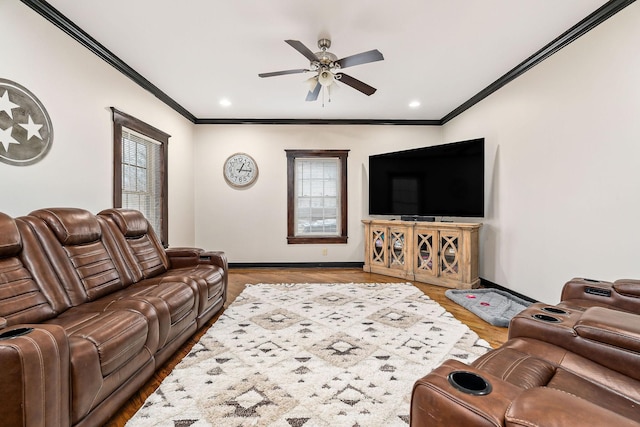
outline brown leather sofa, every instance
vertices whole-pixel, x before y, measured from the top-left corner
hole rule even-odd
[[[626,279],[617,280],[614,282],[610,282],[581,278],[574,278],[564,285],[561,295],[561,301],[558,306],[576,310],[583,310],[587,308],[596,306],[625,311],[633,313],[640,314],[640,280]]]
[[[12,426],[99,426],[109,419],[115,411],[153,375],[154,371],[176,351],[196,330],[222,309],[226,296],[228,269],[224,253],[191,248],[164,249],[149,224],[139,211],[110,209],[96,215],[78,208],[38,209],[23,217],[12,218],[0,212],[0,425]]]
[[[640,426],[640,318],[637,310],[634,314],[633,288],[640,282],[623,280],[613,283],[574,279],[564,286],[562,296],[567,300],[555,306],[541,303],[533,304],[512,319],[509,328],[509,339],[504,345],[487,353],[468,365],[455,360],[449,360],[415,383],[412,394],[411,413],[411,426],[629,426]],[[585,288],[595,286],[612,292],[596,295]]]

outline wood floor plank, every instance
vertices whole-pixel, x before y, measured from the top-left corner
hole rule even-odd
[[[229,306],[244,289],[247,284],[270,283],[397,283],[406,281],[393,277],[369,273],[353,268],[346,269],[334,268],[312,268],[290,269],[255,268],[251,269],[231,269],[229,274],[228,297],[224,308]],[[149,395],[153,393],[164,379],[172,370],[189,352],[193,346],[219,317],[219,313],[191,337],[153,376],[104,426],[111,427],[122,427],[137,412]],[[410,282],[441,305],[458,319],[466,324],[482,338],[488,342],[494,347],[498,347],[507,340],[507,328],[503,328],[492,326],[470,312],[448,299],[445,295],[446,288],[426,284],[418,282]]]

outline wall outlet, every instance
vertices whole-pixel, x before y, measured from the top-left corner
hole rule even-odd
[[[328,254],[328,250],[327,248],[323,248],[322,251],[322,256],[327,256]]]

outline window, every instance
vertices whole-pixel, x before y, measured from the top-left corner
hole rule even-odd
[[[114,126],[114,207],[119,207],[135,209],[141,211],[149,221],[152,227],[164,245],[168,245],[167,159],[167,146],[170,135],[113,108],[112,107]]]
[[[322,243],[347,243],[347,162],[348,150],[285,150],[287,157],[287,197],[288,209],[287,217],[288,223],[287,238],[288,244]]]

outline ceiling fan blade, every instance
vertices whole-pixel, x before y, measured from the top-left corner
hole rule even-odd
[[[309,91],[305,100],[308,101],[313,101],[317,100],[318,96],[322,86],[320,83],[317,83],[315,87],[312,91]]]
[[[370,86],[363,82],[343,73],[337,73],[335,77],[339,77],[338,81],[343,83],[369,96],[376,92],[377,89]]]
[[[383,60],[384,58],[381,52],[376,49],[368,51],[353,55],[340,59],[336,61],[340,66],[342,68],[346,68],[352,66]]]
[[[274,72],[262,73],[259,74],[259,77],[270,77],[282,75],[303,73],[311,70],[305,69],[292,69],[290,70],[278,71]]]
[[[318,61],[318,59],[314,53],[301,42],[297,40],[285,40],[286,44],[287,43],[303,55],[312,62]]]

